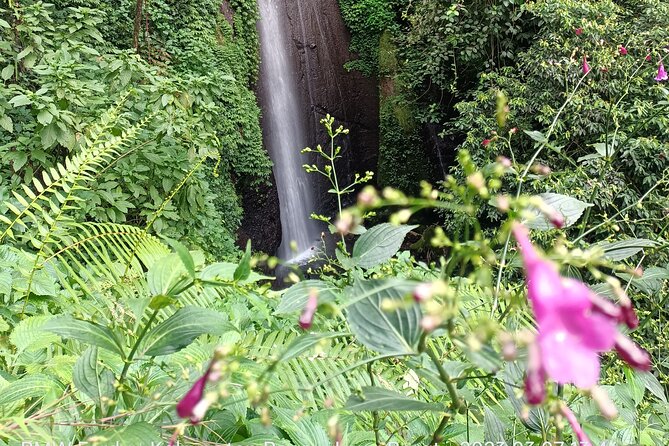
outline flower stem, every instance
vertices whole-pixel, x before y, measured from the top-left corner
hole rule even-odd
[[[118,383],[118,386],[120,389],[126,377],[133,359],[140,345],[147,333],[149,328],[157,317],[159,310],[156,308],[150,316],[146,324],[143,328],[139,335],[128,356],[125,361],[125,364],[120,376]]]

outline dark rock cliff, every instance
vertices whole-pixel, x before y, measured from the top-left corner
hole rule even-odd
[[[309,134],[313,137],[310,145],[327,144],[329,137],[319,121],[328,113],[336,119],[336,124],[341,124],[350,129],[350,134],[339,142],[343,149],[343,157],[338,168],[338,173],[350,180],[356,171],[376,170],[379,141],[379,99],[376,79],[368,78],[357,72],[348,72],[343,65],[352,58],[349,50],[350,36],[343,21],[337,0],[279,0],[285,3],[297,57],[295,61],[303,96],[304,115],[309,117]],[[336,207],[332,196],[326,192],[331,187],[321,182],[318,187],[319,203],[323,204],[322,213],[331,214]]]
[[[338,173],[346,179],[342,183],[347,184],[355,172],[376,171],[379,141],[379,100],[377,82],[356,72],[348,72],[343,65],[352,58],[349,50],[350,37],[342,19],[337,0],[275,0],[283,3],[292,42],[294,71],[300,85],[300,100],[303,110],[302,115],[306,122],[309,139],[308,145],[327,144],[329,138],[319,121],[327,114],[334,116],[337,125],[343,125],[351,130],[350,134],[338,142],[343,148],[343,158],[338,166]],[[244,200],[245,216],[239,236],[240,244],[250,237],[254,244],[254,248],[269,253],[274,253],[281,240],[278,197],[274,186],[245,192]],[[314,180],[318,201],[321,208],[314,211],[332,215],[336,206],[334,197],[326,191],[331,187],[315,175]],[[317,162],[306,157],[305,163]]]

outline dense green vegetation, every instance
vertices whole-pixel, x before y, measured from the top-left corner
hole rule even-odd
[[[220,2],[153,2],[143,11],[136,39],[139,55],[134,51],[134,1],[85,2],[65,1],[52,2],[21,2],[3,11],[1,61],[4,86],[0,93],[2,158],[0,196],[7,198],[22,183],[28,183],[78,151],[87,137],[86,128],[99,120],[101,113],[125,97],[122,111],[108,132],[117,136],[120,130],[142,122],[142,128],[128,143],[124,157],[99,174],[80,207],[77,219],[142,225],[155,216],[152,228],[171,237],[188,237],[216,257],[233,254],[236,231],[242,216],[238,194],[267,179],[271,164],[262,147],[258,105],[250,86],[257,74],[256,3],[235,1],[234,23],[229,23],[219,11]],[[208,159],[181,190],[173,191],[179,183],[201,159]],[[162,210],[163,200],[174,191],[176,195]]]
[[[514,0],[460,3],[425,0],[339,0],[343,18],[352,33],[350,69],[378,78],[381,116],[378,172],[356,173],[352,185],[344,184],[339,139],[349,132],[329,116],[322,121],[331,139],[304,151],[320,159],[305,169],[328,180],[337,213],[314,216],[329,225],[337,247],[316,251],[311,265],[286,267],[286,289],[277,290],[272,275],[279,259],[234,246],[243,211],[239,199],[269,179],[271,163],[263,147],[254,85],[258,72],[257,6],[254,1],[128,0],[9,0],[0,11],[0,444],[181,444],[300,445],[520,445],[605,444],[663,446],[669,442],[668,368],[666,322],[669,311],[669,90],[663,63],[669,55],[669,5],[659,0],[616,1]],[[356,193],[355,206],[343,208],[344,196]]]

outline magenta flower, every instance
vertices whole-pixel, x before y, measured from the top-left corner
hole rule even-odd
[[[585,75],[586,75],[592,70],[588,64],[586,56],[583,57],[582,70]]]
[[[655,81],[661,82],[664,81],[668,80],[669,78],[662,61],[661,60],[658,69],[658,73],[656,77],[655,76]]]
[[[631,306],[625,310],[598,296],[583,283],[577,280],[561,277],[557,267],[553,262],[542,258],[530,242],[527,228],[517,223],[513,228],[514,235],[519,245],[525,267],[528,295],[538,328],[535,351],[530,353],[526,383],[528,402],[541,400],[534,394],[540,391],[539,381],[545,376],[561,384],[571,383],[582,389],[592,388],[599,381],[600,366],[599,353],[608,351],[615,347],[621,357],[634,367],[646,370],[650,367],[650,358],[647,353],[618,331],[617,324],[625,318],[625,312],[632,311]]]
[[[560,406],[560,412],[567,420],[572,430],[577,437],[579,446],[592,446],[592,444],[582,428],[576,417],[569,407],[565,404],[563,402]]]
[[[627,51],[626,47],[621,45],[619,48],[619,53],[624,56],[628,54],[628,49]]]
[[[184,418],[190,418],[194,422],[199,422],[201,418],[195,416],[195,408],[203,399],[204,390],[211,373],[211,367],[210,367],[201,378],[197,380],[192,387],[180,401],[177,405],[176,410],[179,417]]]
[[[310,328],[313,323],[313,319],[317,310],[318,304],[318,296],[317,292],[312,291],[309,296],[307,303],[305,306],[299,319],[299,324],[302,329],[306,330]]]
[[[575,28],[574,33],[575,31],[575,34],[580,36],[581,34],[582,36],[583,30],[581,27],[577,27],[579,28]]]
[[[491,139],[485,139],[482,141],[482,145],[484,146],[488,146],[492,141]]]

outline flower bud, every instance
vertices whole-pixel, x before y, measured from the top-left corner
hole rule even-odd
[[[597,405],[599,409],[602,416],[608,420],[614,420],[618,415],[618,410],[606,391],[602,387],[596,386],[590,389],[590,394],[593,399]]]
[[[209,408],[213,402],[210,398],[203,398],[194,407],[190,418],[192,423],[196,424],[203,420],[206,413]]]
[[[358,196],[358,205],[365,207],[372,207],[377,203],[379,199],[377,191],[371,186],[367,186],[362,190]]]
[[[442,321],[439,317],[431,315],[427,315],[422,318],[420,323],[423,330],[429,333],[433,331],[441,325]]]
[[[533,343],[528,346],[528,363],[524,386],[525,396],[529,405],[537,405],[542,403],[546,396],[546,376],[541,363],[541,355],[538,344]]]
[[[619,356],[632,367],[644,371],[649,371],[651,368],[651,359],[649,354],[626,336],[620,333],[617,334],[615,342],[615,349]]]
[[[421,283],[415,288],[413,293],[413,297],[416,302],[424,302],[431,299],[433,296],[433,287],[432,283]]]
[[[310,292],[307,303],[305,306],[299,319],[299,324],[302,329],[306,330],[312,327],[313,321],[314,316],[317,310],[318,304],[318,293],[314,288]]]
[[[340,234],[345,235],[349,234],[353,228],[354,222],[353,215],[348,212],[343,212],[340,217],[335,224],[336,229]]]
[[[506,195],[498,195],[495,200],[497,209],[501,212],[508,212],[510,209],[510,200],[508,196]]]
[[[501,155],[497,157],[496,162],[501,165],[505,168],[509,168],[512,167],[512,163],[510,159],[504,156]]]
[[[517,347],[512,335],[506,332],[499,333],[499,339],[501,346],[502,352],[502,356],[505,361],[514,361],[517,357]]]

